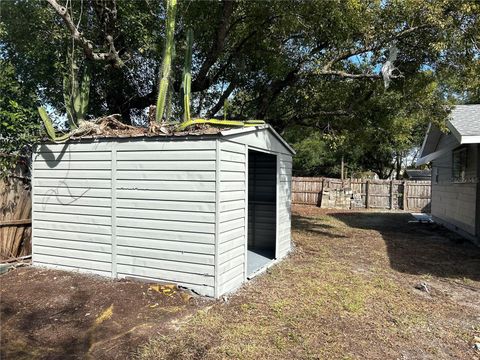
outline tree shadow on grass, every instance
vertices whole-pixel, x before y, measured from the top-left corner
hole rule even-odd
[[[347,236],[333,232],[334,226],[316,221],[314,218],[305,217],[297,215],[293,215],[292,218],[292,227],[300,231],[307,231],[313,233],[322,237],[335,238],[346,238]]]
[[[2,286],[10,290],[1,293],[0,316],[2,322],[0,338],[0,359],[15,359],[122,359],[129,358],[129,354],[152,334],[168,330],[166,326],[173,319],[194,310],[193,306],[187,308],[188,300],[183,297],[181,292],[176,290],[170,295],[148,290],[149,285],[141,282],[125,281],[114,281],[93,276],[55,270],[38,269],[33,267],[13,270],[1,277]]]
[[[480,248],[461,238],[456,234],[436,224],[414,223],[414,219],[409,213],[376,213],[346,212],[328,214],[353,228],[378,231],[385,242],[391,267],[400,272],[418,275],[427,274],[439,277],[468,279],[480,282]]]
[[[88,330],[91,325],[89,321],[80,321],[83,319],[75,319],[75,315],[87,302],[89,295],[84,291],[77,291],[66,297],[66,301],[53,307],[39,305],[33,300],[31,306],[25,307],[20,312],[11,313],[10,309],[19,309],[19,304],[15,297],[2,298],[1,314],[9,320],[12,316],[15,324],[11,323],[2,330],[2,345],[8,348],[6,358],[73,359],[85,358],[90,346],[88,336]],[[19,333],[23,335],[20,343],[16,344],[16,337]]]

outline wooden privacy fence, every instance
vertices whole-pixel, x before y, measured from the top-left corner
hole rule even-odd
[[[27,186],[21,178],[9,178],[4,180],[0,179],[0,260],[5,259],[14,258],[31,254],[31,196],[29,186]]]
[[[430,212],[431,190],[431,181],[389,180],[351,179],[342,180],[332,178],[314,177],[293,177],[292,182],[292,203],[297,204],[306,204],[324,207],[355,208],[396,209],[410,210]]]

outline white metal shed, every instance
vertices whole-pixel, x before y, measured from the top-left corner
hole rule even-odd
[[[233,291],[262,268],[285,256],[291,248],[291,178],[293,150],[269,125],[219,131],[214,134],[155,137],[105,138],[71,140],[64,144],[40,144],[35,149],[32,176],[32,249],[34,265],[89,272],[119,278],[128,277],[156,281],[177,283],[206,296],[218,297],[225,293]]]

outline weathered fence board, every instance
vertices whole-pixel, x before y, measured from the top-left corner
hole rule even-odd
[[[355,203],[356,207],[360,207],[376,209],[396,209],[411,210],[429,212],[431,197],[431,181],[386,180],[352,179],[341,180],[333,178],[313,177],[292,177],[292,202],[295,204],[307,204],[320,206],[322,201],[322,193],[325,191],[346,190],[351,191],[352,195],[355,199]]]
[[[0,259],[14,258],[31,254],[31,197],[30,188],[24,181],[22,176],[17,177],[9,177],[5,179],[0,179]]]

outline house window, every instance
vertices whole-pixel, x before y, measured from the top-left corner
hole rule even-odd
[[[452,168],[453,172],[452,176],[454,182],[460,182],[464,181],[466,176],[467,158],[467,148],[462,148],[453,151],[453,164]]]

